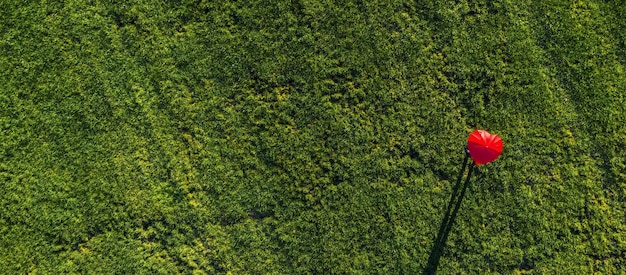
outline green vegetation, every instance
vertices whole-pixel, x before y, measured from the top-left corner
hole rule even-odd
[[[623,1],[578,0],[341,1],[97,0],[39,1],[2,0],[0,6],[0,274],[42,273],[128,274],[217,273],[248,274],[339,273],[419,274],[425,268],[464,156],[463,149],[468,134],[477,127],[500,135],[506,143],[502,157],[493,163],[476,168],[437,269],[442,273],[609,274],[626,270],[626,5]]]

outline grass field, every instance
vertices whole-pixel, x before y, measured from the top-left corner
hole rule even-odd
[[[506,0],[393,0],[389,1],[273,0],[226,1],[216,0],[108,0],[27,1],[5,0],[0,1],[0,271],[4,274],[268,274],[421,274],[426,268],[462,162],[467,135],[475,129],[486,129],[504,139],[504,151],[498,161],[476,168],[436,269],[442,274],[617,274],[626,271],[626,1]]]

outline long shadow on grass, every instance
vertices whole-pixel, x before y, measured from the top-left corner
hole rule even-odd
[[[462,186],[461,191],[459,195],[459,190],[461,187],[461,181],[468,162],[469,155],[466,154],[460,171],[457,180],[456,185],[454,186],[452,195],[447,207],[446,211],[429,257],[428,263],[423,273],[425,275],[435,274],[439,263],[439,260],[443,253],[448,236],[452,228],[455,219],[468,186],[474,166],[473,161],[470,165],[467,177]]]

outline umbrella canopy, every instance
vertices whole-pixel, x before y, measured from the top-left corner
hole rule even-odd
[[[499,157],[502,151],[503,147],[503,143],[501,138],[495,134],[491,134],[486,131],[482,130],[476,130],[469,135],[468,140],[468,149],[471,157],[477,165],[485,164],[493,161]]]

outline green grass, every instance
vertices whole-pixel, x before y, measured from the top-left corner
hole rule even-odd
[[[448,239],[438,269],[441,273],[602,274],[620,273],[626,266],[626,9],[625,1],[485,1],[326,1],[211,1],[207,0],[45,1],[38,3],[6,0],[0,2],[0,263],[0,274],[124,273],[129,274],[215,273],[250,274],[337,273],[420,274],[426,266],[461,163],[467,135],[477,127],[500,135],[506,144],[499,160],[477,168]]]

